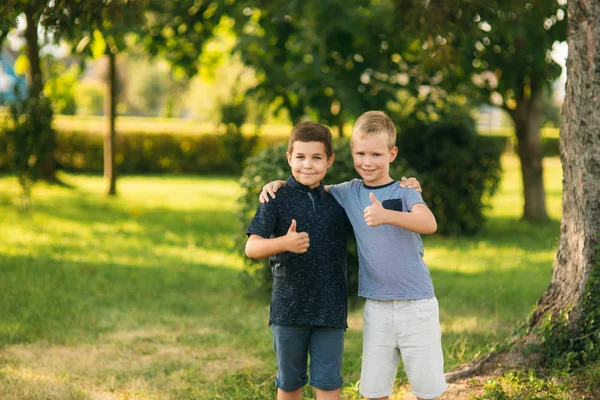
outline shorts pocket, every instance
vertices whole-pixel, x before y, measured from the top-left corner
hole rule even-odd
[[[415,302],[416,308],[419,313],[424,316],[433,317],[437,316],[437,302],[435,296],[434,298],[428,299],[416,300]]]

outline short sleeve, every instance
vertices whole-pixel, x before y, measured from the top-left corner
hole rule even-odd
[[[405,189],[405,200],[408,212],[409,211],[411,211],[413,206],[416,204],[421,203],[426,204],[423,199],[420,193],[415,189]]]
[[[248,236],[254,234],[266,238],[270,238],[275,231],[278,221],[278,208],[274,199],[268,202],[261,204],[257,211],[246,232]]]
[[[345,208],[345,201],[351,189],[353,181],[349,181],[338,184],[330,185],[330,193],[341,206]]]

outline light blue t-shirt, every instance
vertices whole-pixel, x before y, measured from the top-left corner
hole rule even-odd
[[[423,245],[420,235],[414,232],[390,225],[371,227],[366,224],[364,217],[364,209],[372,204],[368,194],[372,192],[385,208],[408,213],[416,203],[424,203],[420,193],[413,189],[401,188],[398,182],[394,181],[388,184],[374,187],[366,186],[362,180],[354,180],[330,186],[330,192],[346,212],[353,227],[358,245],[359,267],[359,296],[376,300],[409,300],[426,299],[434,297],[433,285],[429,271],[423,259]]]

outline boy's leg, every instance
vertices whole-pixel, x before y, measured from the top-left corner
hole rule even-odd
[[[272,325],[271,328],[273,333],[274,343],[274,347],[277,357],[278,370],[275,382],[278,389],[278,400],[296,400],[301,398],[301,388],[308,382],[307,371],[307,366],[308,350],[310,335],[310,327],[302,326]]]
[[[340,400],[341,398],[341,393],[339,387],[338,389],[332,390],[324,390],[316,389],[316,399],[319,400]]]
[[[301,388],[294,391],[288,392],[282,390],[282,389],[278,388],[277,399],[278,400],[301,400],[302,398],[302,390]]]
[[[393,317],[393,301],[378,301],[367,299],[364,310],[363,348],[361,378],[360,383],[360,393],[370,399],[386,399],[392,392],[400,356],[397,343]]]
[[[310,359],[310,383],[316,390],[317,400],[340,400],[340,389],[343,383],[341,376],[344,342],[344,329],[339,328],[313,327],[311,333],[309,349]]]
[[[441,344],[441,331],[439,321],[438,301],[435,297],[431,299],[417,300],[405,302],[397,309],[397,317],[400,322],[400,329],[398,333],[398,341],[406,373],[410,383],[413,394],[420,399],[434,399],[442,395],[447,389],[443,368],[444,362]]]

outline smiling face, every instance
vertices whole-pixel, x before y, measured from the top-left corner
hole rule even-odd
[[[335,155],[333,153],[328,159],[325,144],[317,141],[304,142],[302,141],[295,141],[293,144],[292,152],[287,152],[286,154],[291,170],[292,174],[296,180],[302,184],[311,188],[318,187],[326,174],[327,170],[333,163]]]
[[[352,136],[352,142],[351,146],[355,169],[362,178],[365,184],[369,186],[378,186],[386,184],[393,181],[389,174],[389,167],[391,162],[395,159],[398,150],[395,146],[390,149],[388,142],[382,135],[363,135],[359,133]]]

